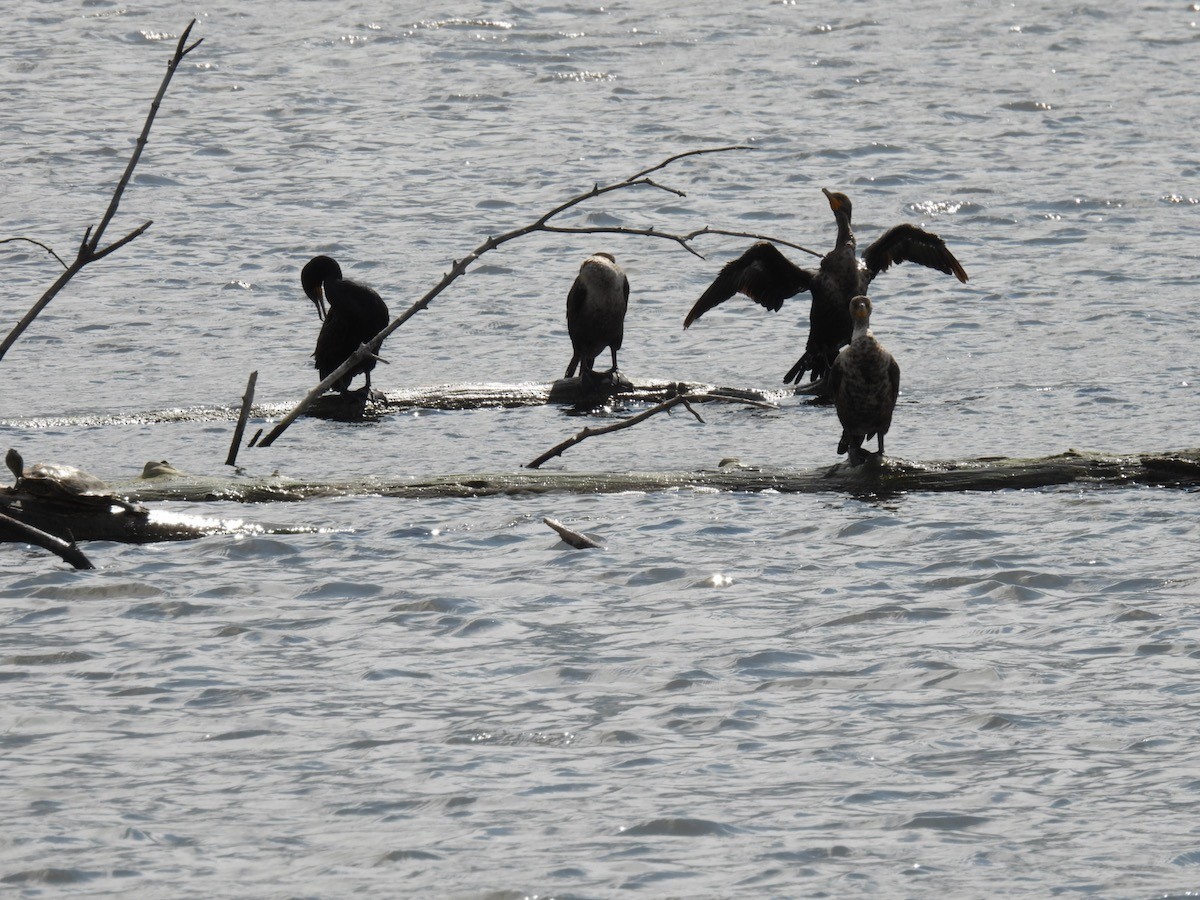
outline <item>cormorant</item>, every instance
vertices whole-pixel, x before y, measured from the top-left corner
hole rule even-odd
[[[878,435],[878,458],[884,455],[884,437],[890,426],[899,390],[900,370],[894,358],[874,337],[870,329],[871,302],[867,296],[855,296],[847,306],[854,325],[850,344],[840,351],[829,371],[829,384],[843,430],[837,453],[848,453],[851,467],[864,462],[862,444],[873,436]]]
[[[305,293],[317,307],[319,317],[324,320],[313,355],[322,380],[334,371],[362,344],[367,342],[385,328],[389,322],[388,308],[378,293],[362,284],[343,278],[339,264],[329,256],[319,255],[308,261],[301,273],[302,285]],[[338,392],[346,393],[354,376],[361,373],[365,376],[365,391],[370,395],[370,374],[376,364],[376,358],[367,357],[333,385]],[[324,305],[325,299],[329,305],[327,316]]]
[[[566,310],[568,329],[574,352],[565,374],[567,378],[573,376],[578,365],[580,372],[581,386],[585,392],[599,385],[601,377],[594,372],[594,360],[607,346],[611,351],[612,369],[606,374],[614,381],[618,376],[617,353],[622,344],[624,323],[630,290],[628,279],[611,254],[599,252],[584,260],[568,294]]]
[[[784,300],[804,290],[811,292],[810,329],[804,354],[784,377],[784,383],[799,383],[805,371],[811,371],[811,382],[824,377],[841,347],[851,340],[852,327],[849,306],[851,298],[865,294],[872,280],[891,265],[909,260],[955,276],[966,283],[968,274],[938,236],[910,224],[900,224],[888,230],[865,250],[861,260],[856,256],[856,241],[851,226],[852,203],[845,194],[823,189],[839,226],[835,247],[823,257],[816,273],[793,264],[770,242],[758,242],[738,258],[728,263],[691,309],[684,321],[685,329],[712,308],[739,292],[772,311],[778,311]]]

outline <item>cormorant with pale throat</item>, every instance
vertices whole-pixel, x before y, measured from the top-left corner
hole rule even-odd
[[[566,310],[568,329],[574,353],[564,376],[570,379],[578,366],[580,372],[581,388],[586,392],[598,387],[603,374],[615,381],[618,377],[617,352],[622,346],[624,323],[630,290],[628,279],[611,254],[598,251],[584,261],[568,294]],[[608,373],[597,374],[594,370],[594,360],[607,347],[611,352],[612,368]]]
[[[340,366],[360,345],[369,341],[389,324],[388,307],[376,291],[355,281],[344,279],[339,264],[327,255],[314,256],[304,267],[300,276],[304,292],[316,306],[323,323],[313,355],[322,380]],[[378,361],[369,356],[332,385],[339,392],[346,393],[354,376],[360,374],[365,375],[365,392],[370,396],[370,374]],[[327,300],[329,308],[327,315],[324,307]]]
[[[878,459],[882,459],[884,452],[884,436],[889,430],[899,391],[900,371],[895,359],[875,338],[870,329],[871,302],[867,296],[855,296],[847,306],[854,325],[850,344],[841,350],[830,369],[828,379],[842,431],[837,453],[848,453],[850,466],[858,466],[864,461],[864,454],[875,455],[862,449],[863,441],[878,435]]]
[[[822,258],[817,272],[797,267],[769,242],[759,241],[739,257],[728,263],[691,309],[684,321],[685,329],[711,309],[739,292],[771,311],[778,311],[784,300],[802,291],[811,292],[810,329],[804,354],[786,374],[783,382],[799,384],[805,371],[811,371],[810,381],[824,378],[840,349],[851,340],[852,326],[849,305],[852,298],[864,294],[874,278],[893,264],[910,261],[956,276],[960,282],[967,282],[968,274],[939,237],[912,224],[900,224],[889,229],[858,258],[851,224],[852,204],[845,194],[823,189],[839,227],[835,247]]]

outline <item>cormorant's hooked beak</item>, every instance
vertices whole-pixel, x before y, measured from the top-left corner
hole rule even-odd
[[[842,205],[840,198],[835,197],[827,188],[822,188],[822,191],[826,196],[829,202],[831,208],[835,213],[839,211]]]
[[[326,313],[325,309],[324,300],[323,288],[321,284],[317,284],[312,292],[308,295],[317,308],[319,320],[323,321]]]

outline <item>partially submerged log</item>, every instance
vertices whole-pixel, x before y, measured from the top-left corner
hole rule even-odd
[[[579,377],[550,382],[493,383],[427,385],[383,394],[376,391],[368,403],[363,397],[328,394],[318,399],[307,412],[309,416],[346,421],[361,421],[413,410],[470,410],[542,406],[550,404],[578,405],[581,399]],[[235,422],[239,417],[239,408],[220,406],[198,406],[194,407],[92,415],[15,418],[0,418],[0,426],[37,429],[165,424],[192,422]],[[790,395],[791,390],[762,390],[751,388],[721,387],[705,383],[650,380],[616,396],[623,403],[658,403],[680,393],[707,393],[722,397],[764,401],[778,400]],[[268,420],[278,417],[291,407],[291,403],[253,404],[248,417]]]
[[[415,477],[376,477],[336,481],[298,480],[277,475],[256,477],[174,475],[114,484],[125,496],[138,501],[220,501],[253,502],[291,501],[338,496],[371,495],[410,499],[670,491],[687,490],[799,493],[843,493],[871,497],[927,492],[1033,489],[1066,485],[1095,486],[1151,485],[1186,489],[1200,487],[1200,448],[1161,453],[1115,455],[1073,452],[1035,459],[990,458],[922,464],[893,458],[851,469],[846,463],[806,470],[751,467],[734,464],[694,471],[582,473],[531,471]],[[316,532],[314,527],[275,528],[229,519],[183,515],[153,508],[148,516],[132,515],[116,507],[108,511],[70,508],[6,488],[0,490],[0,512],[67,541],[107,540],[132,543],[183,540],[222,534],[291,534]],[[0,541],[22,540],[13,532],[0,532]]]
[[[376,495],[409,499],[664,491],[695,489],[727,491],[798,493],[846,493],[877,496],[917,492],[973,491],[1043,488],[1071,484],[1093,486],[1157,485],[1184,488],[1200,486],[1200,448],[1160,453],[1117,455],[1071,451],[1054,456],[1032,459],[991,458],[923,463],[894,459],[853,468],[844,463],[804,470],[733,465],[693,471],[621,472],[606,473],[527,471],[411,477],[374,476],[351,480],[300,480],[277,475],[254,478],[192,476],[113,485],[132,499],[144,502],[176,500],[199,501],[223,500],[245,502],[295,501],[333,496]]]
[[[383,394],[378,392],[369,400],[352,392],[348,395],[327,394],[313,403],[306,412],[309,416],[346,421],[357,421],[415,409],[454,410],[525,407],[558,404],[580,407],[616,400],[631,403],[659,403],[681,394],[705,394],[720,398],[766,401],[787,396],[791,391],[766,391],[692,383],[654,380],[639,384],[621,382],[611,391],[598,395],[583,392],[579,376],[551,382],[452,384],[426,386]]]
[[[117,507],[106,509],[66,504],[32,496],[9,488],[0,489],[0,513],[34,529],[68,542],[101,540],[125,543],[142,543],[189,540],[213,535],[307,533],[319,530],[311,527],[285,528],[262,526],[236,519],[218,519],[152,509],[147,515],[135,515]],[[0,542],[34,543],[28,534],[14,528],[0,529]]]

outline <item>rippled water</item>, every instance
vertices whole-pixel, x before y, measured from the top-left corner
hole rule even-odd
[[[1195,495],[1168,489],[1074,489],[889,499],[705,492],[410,501],[363,497],[269,505],[173,504],[174,509],[327,531],[143,546],[89,543],[98,571],[78,574],[28,547],[0,545],[0,814],[0,884],[15,895],[270,896],[687,896],[1172,895],[1198,888],[1196,705],[1200,561]],[[328,251],[400,311],[486,236],[524,225],[562,200],[690,149],[744,143],[757,149],[682,160],[654,177],[686,197],[641,188],[585,204],[567,222],[687,231],[707,225],[776,235],[823,251],[835,234],[821,186],[852,195],[861,242],[906,219],[941,233],[972,276],[968,284],[907,264],[876,281],[874,326],[905,372],[889,451],[910,459],[1195,447],[1197,364],[1187,324],[1198,271],[1200,11],[1184,2],[1102,7],[928,3],[639,4],[448,7],[274,3],[140,9],[101,2],[9,12],[0,63],[5,85],[1,237],[23,234],[68,253],[108,201],[180,28],[198,11],[203,44],[177,73],[110,237],[154,219],[146,235],[78,276],[1,363],[0,437],[26,454],[130,479],[148,458],[219,475],[233,424],[222,418],[81,427],[68,417],[236,405],[254,368],[261,402],[289,403],[310,386],[315,317],[297,282],[302,263]],[[581,258],[599,248],[616,253],[634,288],[621,369],[630,375],[773,389],[801,350],[807,306],[794,300],[776,315],[734,299],[683,333],[682,314],[744,240],[702,237],[699,260],[665,240],[543,234],[497,249],[387,342],[376,386],[553,380],[568,363],[564,297]],[[248,471],[305,477],[511,471],[582,426],[555,407],[400,414],[368,426],[303,420],[272,449],[242,452]],[[838,433],[831,412],[787,400],[775,411],[707,407],[704,426],[681,414],[583,444],[549,466],[573,471],[710,467],[723,457],[797,468],[832,463]],[[4,244],[4,322],[15,322],[57,274],[53,260],[32,245]],[[540,520],[549,514],[602,539],[604,552],[570,551]]]

